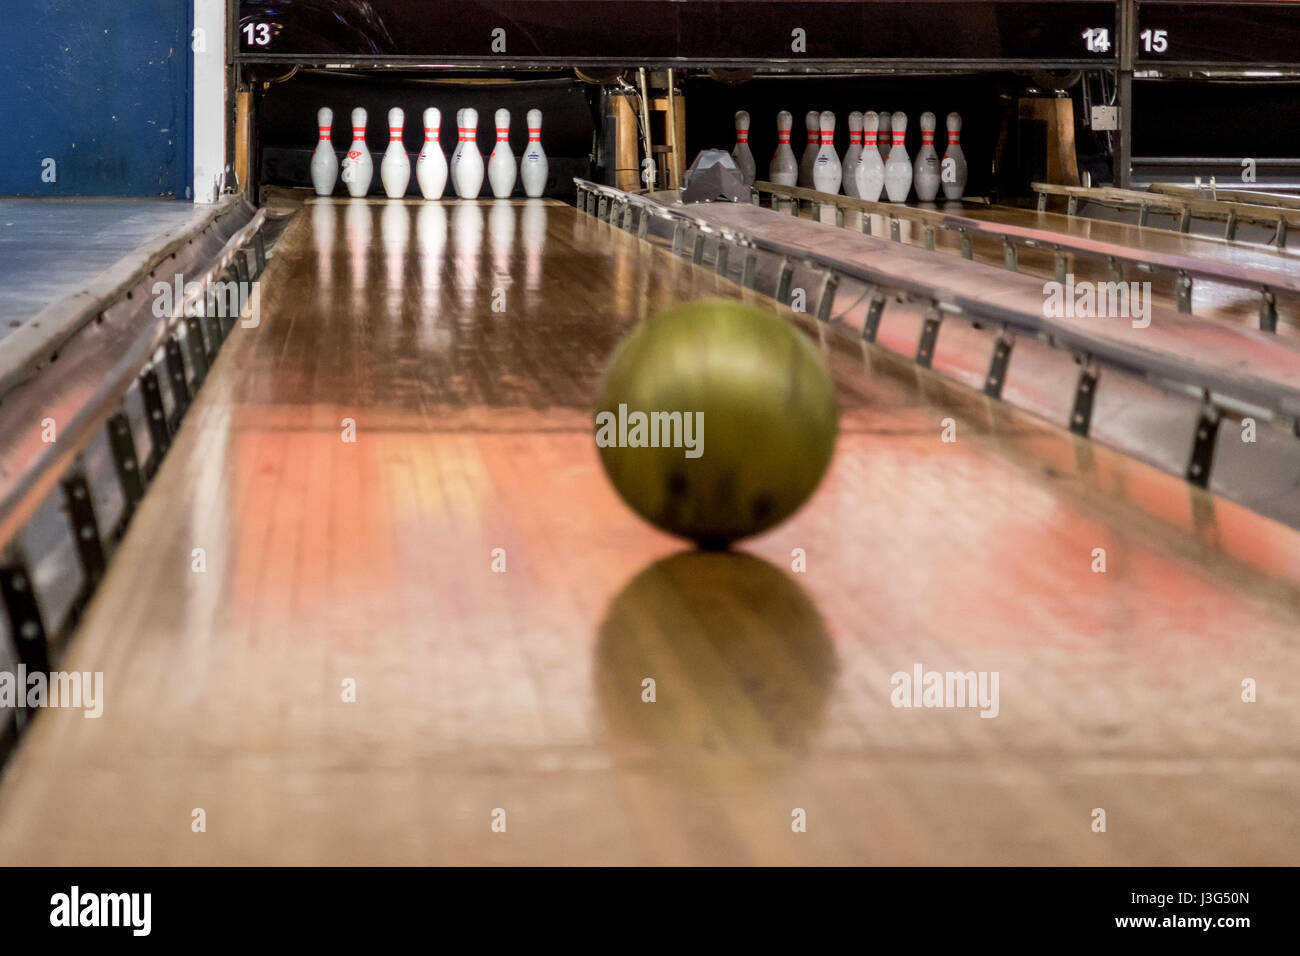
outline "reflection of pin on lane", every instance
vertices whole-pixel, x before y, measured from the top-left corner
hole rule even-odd
[[[502,276],[508,278],[510,256],[513,249],[517,208],[513,203],[502,201],[493,201],[488,214],[488,234],[494,262],[494,270]]]
[[[358,309],[365,308],[373,227],[372,223],[371,206],[361,198],[350,198],[343,226],[348,256],[347,275],[351,285],[351,297],[353,306]]]
[[[526,203],[522,214],[521,235],[525,257],[525,290],[527,294],[525,306],[536,307],[540,301],[539,297],[543,279],[543,261],[546,237],[546,206],[538,203]]]
[[[407,248],[410,230],[410,207],[403,203],[391,203],[385,203],[380,222],[380,228],[385,252],[386,278],[387,291],[401,293],[407,286],[406,270],[407,260]]]
[[[440,288],[444,253],[447,237],[446,207],[437,203],[420,204],[416,225],[421,297],[428,316],[428,306],[436,305]]]
[[[317,255],[316,267],[319,277],[316,293],[322,306],[327,305],[333,288],[334,257],[333,252],[337,213],[337,204],[312,204],[312,218],[313,240]]]
[[[479,290],[479,265],[483,250],[482,244],[483,222],[482,207],[477,203],[455,203],[451,226],[454,253],[451,258],[460,306],[472,309]]]

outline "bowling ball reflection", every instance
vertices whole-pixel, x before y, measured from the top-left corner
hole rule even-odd
[[[782,763],[807,751],[816,735],[837,673],[836,656],[821,616],[802,589],[784,572],[744,552],[689,552],[669,556],[639,573],[611,603],[600,628],[593,673],[597,699],[617,755],[687,765],[719,759],[739,760],[747,764]],[[656,702],[643,701],[645,678],[654,679]]]

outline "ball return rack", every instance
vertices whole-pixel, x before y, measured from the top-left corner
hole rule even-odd
[[[1148,328],[1134,328],[1126,318],[1054,318],[1045,316],[1042,279],[784,214],[755,204],[675,202],[674,193],[631,193],[575,178],[579,210],[670,250],[789,307],[793,289],[804,289],[804,310],[824,326],[855,334],[868,343],[876,342],[888,309],[919,312],[924,316],[911,356],[919,367],[934,368],[942,328],[956,321],[983,332],[987,340],[987,362],[974,383],[970,374],[958,376],[992,399],[1003,399],[1014,354],[1031,344],[1069,355],[1076,367],[1063,426],[1082,438],[1090,437],[1184,477],[1192,485],[1222,493],[1276,519],[1300,528],[1300,352],[1268,334],[1152,305]],[[1121,427],[1097,433],[1094,418],[1098,389],[1108,380],[1139,387],[1144,396],[1173,396],[1186,406],[1186,453],[1177,462],[1154,459],[1145,446],[1153,436]],[[1216,487],[1214,474],[1223,420],[1248,418],[1268,425],[1268,452],[1257,460],[1258,481]],[[778,186],[795,201],[833,199],[843,207],[864,201]],[[928,211],[894,208],[899,216]],[[1288,491],[1279,497],[1273,490],[1280,482]]]
[[[1080,187],[1034,182],[1031,187],[1037,195],[1037,209],[1046,212],[1050,198],[1065,199],[1066,214],[1072,217],[1080,215],[1080,207],[1091,205],[1123,210],[1134,214],[1137,226],[1148,226],[1151,213],[1176,217],[1178,232],[1189,233],[1194,219],[1223,223],[1223,240],[1248,242],[1237,232],[1243,222],[1264,228],[1260,241],[1280,249],[1286,248],[1290,232],[1300,227],[1300,210],[1257,202],[1230,201],[1169,193],[1104,187]]]
[[[900,221],[916,222],[922,230],[924,249],[936,249],[936,232],[951,232],[958,236],[962,258],[972,259],[976,238],[1001,243],[1003,265],[1017,272],[1021,249],[1037,249],[1053,254],[1055,281],[1064,282],[1073,261],[1089,261],[1100,265],[1113,282],[1124,282],[1126,269],[1149,275],[1162,275],[1171,279],[1179,312],[1192,313],[1193,280],[1202,280],[1243,290],[1259,296],[1259,329],[1276,333],[1280,297],[1288,307],[1284,316],[1300,323],[1300,277],[1273,271],[1078,237],[1052,231],[974,219],[937,210],[855,198],[759,181],[752,188],[756,197],[769,195],[774,208],[781,204],[797,216],[802,204],[835,208],[836,225],[844,226],[847,210],[881,216],[887,223],[892,241],[901,241]],[[864,230],[869,229],[869,220],[864,219]]]

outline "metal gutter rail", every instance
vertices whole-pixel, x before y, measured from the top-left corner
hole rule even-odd
[[[103,574],[113,543],[125,529],[217,353],[241,315],[220,314],[209,296],[210,284],[219,281],[250,285],[265,267],[267,256],[261,231],[267,214],[244,207],[248,221],[233,233],[165,316],[153,316],[153,296],[139,293],[152,287],[154,273],[182,240],[172,239],[162,251],[152,250],[147,264],[133,271],[134,283],[119,285],[113,295],[81,310],[101,316],[129,299],[134,317],[148,316],[127,347],[109,353],[97,364],[99,342],[80,344],[75,334],[61,346],[68,354],[79,348],[88,368],[69,368],[68,359],[43,368],[10,390],[4,405],[46,401],[49,394],[61,394],[60,382],[72,375],[79,384],[92,374],[97,384],[68,420],[60,424],[57,442],[46,443],[0,493],[0,587],[18,660],[32,670],[48,670],[54,648],[68,635]],[[43,505],[59,489],[81,576],[78,594],[61,620],[47,620],[22,540],[30,522],[51,511]],[[96,476],[89,472],[84,455],[102,434],[109,448],[122,508],[117,525],[108,528],[96,513]],[[151,451],[148,460],[140,461],[126,399],[135,389],[142,403]],[[203,221],[192,238],[199,241],[218,217]],[[7,443],[22,442],[22,433],[4,434]],[[76,570],[60,567],[60,576]]]
[[[842,280],[853,280],[874,289],[862,337],[873,341],[887,297],[896,296],[922,304],[928,311],[915,359],[928,367],[940,323],[945,317],[959,316],[976,326],[1001,330],[983,391],[1000,399],[1001,380],[1016,335],[1028,336],[1072,355],[1080,367],[1069,429],[1079,435],[1088,436],[1091,398],[1101,371],[1110,369],[1192,397],[1202,404],[1201,420],[1216,423],[1225,415],[1246,416],[1282,424],[1300,437],[1300,379],[1285,381],[1253,374],[1231,364],[1215,366],[1170,353],[1134,345],[1122,339],[1091,333],[1045,318],[1040,311],[1010,307],[944,286],[852,262],[709,221],[684,206],[668,206],[652,198],[575,178],[578,206],[583,211],[645,239],[652,233],[670,235],[672,251],[705,266],[706,241],[715,245],[713,262],[716,273],[727,276],[740,261],[740,282],[749,289],[758,288],[758,253],[775,256],[780,263],[770,287],[757,290],[785,303],[794,266],[802,265],[822,276],[814,313],[824,323],[831,323],[835,293]],[[1203,442],[1196,444],[1184,475],[1199,487],[1208,487],[1210,468]],[[971,264],[979,270],[993,267]],[[1187,317],[1187,322],[1207,322]]]
[[[973,259],[973,238],[980,237],[1003,243],[1003,264],[1012,271],[1018,270],[1017,250],[1022,247],[1053,252],[1055,280],[1066,282],[1067,254],[1104,265],[1114,281],[1123,281],[1122,266],[1152,274],[1165,273],[1173,279],[1179,311],[1190,314],[1194,278],[1255,292],[1260,298],[1258,327],[1264,332],[1276,332],[1279,293],[1288,297],[1291,309],[1288,315],[1300,321],[1300,279],[1282,273],[1175,255],[1019,226],[992,223],[932,210],[871,201],[759,181],[753,184],[754,193],[789,199],[797,215],[799,201],[837,208],[837,224],[843,225],[843,210],[850,209],[882,216],[889,224],[891,240],[901,241],[898,221],[903,218],[923,225],[925,249],[935,249],[935,230],[953,231],[960,236],[961,254],[965,259]]]
[[[1285,249],[1290,229],[1300,227],[1300,212],[1280,207],[1269,208],[1258,203],[1233,202],[1171,195],[1167,193],[1113,188],[1064,186],[1034,182],[1031,187],[1038,195],[1038,209],[1045,212],[1048,196],[1065,197],[1067,201],[1067,216],[1077,216],[1080,200],[1118,209],[1129,209],[1138,211],[1138,226],[1145,226],[1150,211],[1179,216],[1178,232],[1189,233],[1193,217],[1224,222],[1224,240],[1235,241],[1238,223],[1247,222],[1265,226],[1273,230],[1272,244],[1279,249]]]

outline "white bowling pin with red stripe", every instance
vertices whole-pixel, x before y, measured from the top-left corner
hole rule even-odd
[[[464,137],[461,155],[453,177],[453,182],[457,195],[463,198],[477,198],[482,188],[484,177],[484,161],[477,144],[477,132],[478,114],[475,108],[466,108],[463,115]]]
[[[859,198],[873,202],[878,201],[884,186],[885,166],[877,147],[877,139],[880,117],[875,111],[868,111],[863,115],[864,142],[860,161],[856,170],[855,179]]]
[[[879,118],[878,137],[878,150],[882,163],[887,163],[892,146],[891,132],[892,118],[892,113],[888,111],[882,111],[877,114]]]
[[[342,164],[340,176],[347,187],[350,196],[357,198],[365,197],[368,192],[373,178],[373,162],[366,144],[367,111],[363,108],[356,108],[352,112],[353,141]]]
[[[913,183],[918,200],[925,202],[933,201],[938,194],[940,183],[939,158],[933,144],[937,120],[935,114],[927,111],[922,114],[920,121],[922,136],[922,144],[913,164]]]
[[[746,186],[752,185],[756,178],[756,166],[753,155],[748,142],[750,123],[750,114],[742,109],[735,114],[736,143],[732,152],[732,156]]]
[[[843,189],[846,195],[856,198],[858,194],[856,182],[856,172],[863,150],[863,113],[859,111],[852,111],[848,118],[850,144],[841,161],[842,169]]]
[[[891,127],[892,145],[888,159],[885,164],[885,192],[890,202],[906,202],[911,189],[913,173],[912,165],[904,144],[907,121],[906,113],[898,111],[891,116]]]
[[[331,140],[333,113],[331,109],[326,107],[318,110],[318,142],[312,157],[310,168],[311,181],[317,195],[322,196],[331,196],[336,184],[339,169],[337,157],[333,149]]]
[[[455,172],[460,160],[464,145],[464,108],[458,110],[456,115],[457,135],[457,142],[449,161],[449,177],[453,185],[453,191],[455,187]]]
[[[546,154],[541,143],[542,112],[537,109],[530,109],[527,114],[528,142],[521,161],[521,177],[526,196],[533,198],[544,196],[548,180],[549,166]]]
[[[769,166],[769,181],[778,185],[793,186],[797,185],[799,174],[799,166],[790,144],[793,116],[787,111],[780,111],[777,117],[778,145]]]
[[[797,186],[805,188],[813,188],[812,176],[813,170],[813,165],[820,150],[820,135],[819,131],[820,115],[817,111],[809,111],[806,115],[805,120],[807,135],[807,143],[800,161]]]
[[[494,116],[496,135],[496,140],[488,161],[487,176],[494,197],[500,199],[508,198],[513,191],[517,176],[517,169],[515,159],[509,145],[510,112],[505,109],[497,109]]]
[[[820,114],[819,127],[821,143],[819,151],[814,160],[813,175],[813,185],[816,190],[833,194],[839,193],[842,182],[842,166],[840,158],[835,151],[833,142],[835,123],[835,115],[830,111],[825,111]]]
[[[399,108],[391,108],[388,115],[390,141],[380,164],[380,179],[386,194],[391,199],[404,198],[410,179],[410,161],[405,149],[403,138],[404,130],[404,111]]]
[[[425,141],[416,163],[416,178],[421,192],[425,199],[433,200],[440,199],[444,192],[448,174],[448,166],[439,141],[441,115],[439,109],[431,107],[424,110]]]
[[[941,178],[944,195],[948,200],[959,200],[963,195],[968,176],[968,168],[960,142],[960,135],[962,127],[962,119],[959,113],[953,112],[948,114],[946,121],[948,144],[941,166]]]

